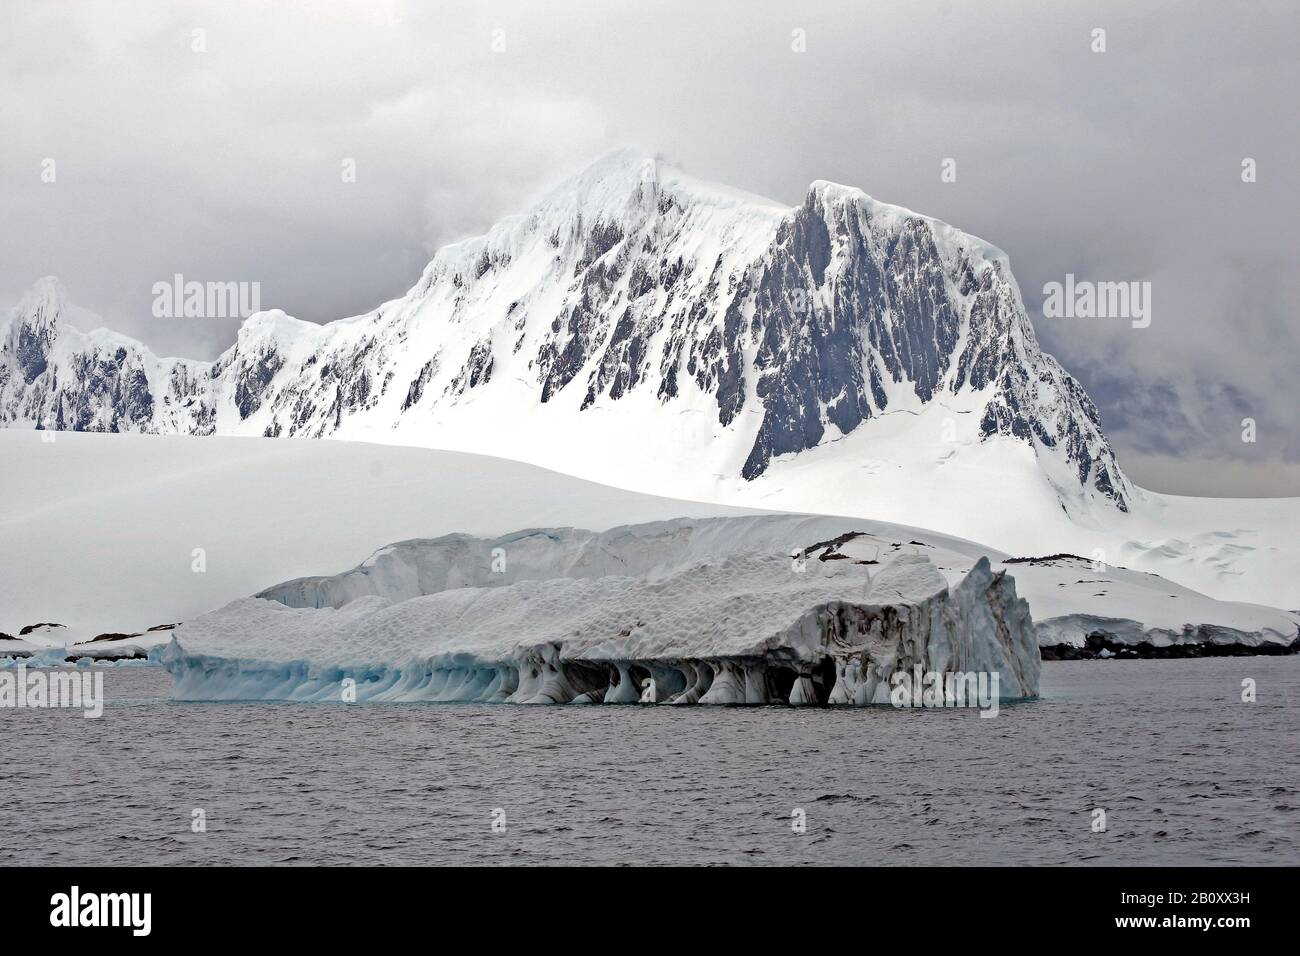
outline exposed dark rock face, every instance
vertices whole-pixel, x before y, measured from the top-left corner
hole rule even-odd
[[[1005,559],[1002,564],[1052,565],[1058,562],[1074,562],[1087,563],[1087,559],[1068,553],[1058,553],[1053,555],[1038,557],[1016,557]]]
[[[657,165],[640,157],[614,157],[575,179],[570,191],[539,203],[528,215],[505,221],[486,236],[440,252],[405,299],[360,317],[321,327],[265,312],[246,321],[235,346],[213,363],[162,360],[119,336],[61,332],[62,298],[55,284],[39,284],[0,331],[0,421],[53,429],[326,436],[360,416],[366,428],[392,429],[405,420],[437,418],[443,408],[523,382],[538,403],[570,402],[578,415],[616,407],[639,390],[656,398],[666,415],[705,411],[720,429],[743,435],[746,449],[733,472],[750,481],[767,474],[773,462],[849,434],[881,415],[959,396],[974,406],[981,438],[1008,437],[1063,461],[1085,492],[1126,511],[1131,491],[1100,428],[1096,409],[1077,381],[1040,350],[1002,253],[948,226],[828,183],[814,183],[800,206],[784,210],[660,179]]]
[[[1155,645],[1149,642],[1130,643],[1117,641],[1104,632],[1096,631],[1088,635],[1082,647],[1069,644],[1048,645],[1040,647],[1042,659],[1046,661],[1107,659],[1157,659],[1244,656],[1276,656],[1300,653],[1300,637],[1288,644],[1265,643],[1257,645],[1207,640],[1163,645]]]
[[[436,372],[438,367],[437,358],[428,360],[421,369],[419,373],[409,386],[407,394],[402,406],[403,412],[420,402],[425,388],[432,377]]]
[[[64,659],[68,663],[73,663],[82,658],[88,657],[101,662],[112,662],[126,660],[148,660],[148,653],[144,649],[130,645],[111,648],[91,648],[85,645],[79,645],[71,649]]]
[[[46,372],[49,365],[48,360],[58,333],[59,321],[63,308],[62,289],[54,279],[43,279],[24,297],[7,338],[6,349],[11,352],[19,376],[24,383],[31,385]]]
[[[47,369],[46,355],[51,343],[50,336],[29,326],[25,325],[19,328],[14,348],[17,364],[25,382],[31,383]]]
[[[127,633],[110,632],[97,635],[91,639],[88,643],[112,641],[141,636],[141,632]]]
[[[283,366],[283,359],[273,347],[256,355],[251,363],[242,366],[235,375],[234,388],[235,405],[238,410],[241,419],[246,419],[261,406],[263,396],[277,373]]]
[[[490,381],[494,365],[494,358],[490,340],[485,339],[477,343],[471,348],[468,359],[447,390],[454,394],[462,394],[466,389],[473,388]]]

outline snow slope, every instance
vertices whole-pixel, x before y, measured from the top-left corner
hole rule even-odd
[[[245,599],[182,626],[163,656],[180,699],[346,700],[344,680],[355,681],[356,700],[430,700],[532,703],[609,702],[857,704],[887,703],[894,671],[997,672],[1001,700],[1034,697],[1038,693],[1039,655],[1027,606],[1016,598],[1013,580],[982,561],[952,590],[924,556],[898,555],[880,568],[869,592],[862,565],[821,563],[794,573],[786,556],[741,550],[717,561],[677,564],[650,579],[632,574],[526,580],[480,588],[450,588],[392,603],[374,594],[356,598],[338,608],[294,609],[266,599]],[[692,529],[680,524],[650,531],[651,537]]]
[[[868,570],[900,554],[927,558],[952,587],[958,586],[982,558],[1015,575],[1018,595],[1029,602],[1043,645],[1068,644],[1081,646],[1091,630],[1102,630],[1121,643],[1164,645],[1207,641],[1280,648],[1296,640],[1300,614],[1257,605],[1218,601],[1150,574],[1065,555],[1013,557],[975,543],[919,529],[841,517],[761,514],[751,516],[685,519],[610,529],[599,533],[569,528],[530,529],[487,539],[466,535],[398,542],[379,550],[355,568],[337,575],[294,579],[263,590],[256,596],[294,607],[339,608],[356,599],[372,597],[395,603],[455,588],[485,588],[557,577],[584,579],[631,576],[652,581],[691,568],[724,562],[737,555],[754,554],[785,559],[797,555],[805,560],[786,560],[791,575],[836,561]]]
[[[232,347],[213,363],[156,357],[139,343],[107,331],[82,332],[66,319],[76,311],[56,279],[41,280],[0,323],[0,424],[58,430],[324,437],[415,445],[507,457],[635,492],[754,508],[853,515],[947,532],[1022,555],[1070,552],[1153,572],[1219,598],[1300,607],[1300,498],[1253,500],[1178,498],[1145,492],[1125,479],[1081,385],[1039,348],[1004,252],[943,222],[874,200],[858,190],[818,180],[794,208],[695,179],[641,151],[622,150],[603,157],[488,233],[440,249],[413,289],[365,314],[317,326],[271,310],[248,318]]]
[[[0,470],[0,632],[16,635],[23,626],[44,622],[64,624],[25,636],[28,643],[64,646],[111,631],[134,635],[117,642],[97,642],[96,650],[164,643],[171,634],[146,628],[183,621],[260,590],[296,606],[330,606],[371,593],[393,602],[428,592],[431,585],[484,587],[531,578],[599,576],[716,560],[743,550],[779,555],[855,532],[863,536],[840,546],[856,560],[879,560],[901,550],[928,555],[954,586],[983,555],[1012,573],[1037,622],[1074,618],[1075,627],[1063,641],[1081,643],[1085,617],[1134,623],[1108,629],[1159,642],[1189,626],[1228,629],[1242,642],[1285,642],[1294,637],[1294,615],[1257,605],[1217,601],[1154,575],[1111,567],[1094,573],[1091,558],[1045,564],[1001,564],[1006,558],[1057,554],[1060,548],[1011,553],[934,531],[864,519],[812,516],[735,523],[684,536],[678,549],[661,542],[650,549],[643,534],[614,528],[650,521],[742,515],[739,509],[638,495],[495,458],[353,442],[59,433],[51,443],[36,432],[0,429],[0,460],[19,464]],[[505,549],[505,578],[491,571],[493,547]],[[456,548],[430,547],[426,541],[451,534]],[[195,573],[193,549],[204,549],[204,572]],[[545,535],[516,530],[549,526]]]
[[[0,632],[15,635],[28,624],[51,622],[66,625],[49,643],[75,643],[105,632],[132,632],[189,619],[278,580],[310,573],[334,573],[393,540],[461,531],[495,535],[527,524],[576,525],[596,528],[687,515],[737,514],[740,510],[633,494],[508,461],[455,453],[347,442],[64,433],[47,443],[39,431],[0,430]],[[204,572],[194,573],[196,547],[204,550]]]

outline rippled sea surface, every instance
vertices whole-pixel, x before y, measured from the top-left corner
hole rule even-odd
[[[105,670],[106,709],[100,720],[83,719],[79,711],[0,710],[4,757],[0,780],[0,861],[11,864],[285,864],[490,863],[997,864],[1030,863],[1163,864],[1300,863],[1300,657],[1044,663],[1041,701],[1006,707],[992,720],[967,711],[826,710],[763,708],[178,703],[170,700],[170,677],[157,668]],[[1258,702],[1241,703],[1242,679],[1256,681]],[[194,809],[205,811],[207,832],[191,832]],[[1093,832],[1094,807],[1106,810],[1106,832]]]

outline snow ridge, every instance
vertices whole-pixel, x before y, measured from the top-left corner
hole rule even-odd
[[[1037,696],[1040,660],[1027,604],[1016,596],[1013,580],[982,557],[953,589],[924,555],[900,554],[886,561],[872,580],[860,564],[816,562],[796,571],[784,555],[742,550],[707,563],[672,561],[657,574],[561,575],[484,587],[446,587],[394,602],[372,593],[327,608],[294,608],[265,598],[247,598],[182,626],[161,658],[176,678],[176,695],[183,699],[345,700],[349,682],[357,700],[421,700],[526,703],[887,704],[895,672],[997,673],[1000,700]],[[660,529],[652,527],[646,541],[653,552]],[[555,556],[576,554],[566,546]]]
[[[69,430],[365,438],[501,453],[535,442],[534,459],[550,455],[578,462],[578,474],[606,447],[612,460],[628,460],[642,443],[675,448],[676,465],[752,482],[781,462],[835,441],[886,415],[940,405],[974,424],[978,441],[1004,437],[1028,446],[1067,513],[1127,510],[1136,492],[1119,468],[1084,389],[1038,346],[1004,252],[944,223],[872,199],[858,190],[818,180],[794,208],[698,181],[640,150],[610,153],[556,188],[523,215],[505,218],[484,235],[440,249],[408,294],[363,315],[317,327],[273,310],[247,319],[235,344],[214,363],[158,358],[137,342],[105,332],[81,333],[63,320],[67,299],[53,280],[42,280],[9,317],[0,349],[0,423]],[[603,460],[593,477],[618,484],[638,471]]]

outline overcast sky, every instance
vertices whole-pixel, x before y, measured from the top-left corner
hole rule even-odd
[[[6,0],[0,7],[0,302],[13,304],[38,276],[58,274],[76,302],[164,354],[211,358],[233,342],[235,321],[151,318],[152,283],[181,272],[187,279],[260,281],[262,303],[317,322],[364,311],[408,289],[438,244],[480,232],[607,149],[631,143],[660,153],[694,174],[796,204],[812,179],[839,181],[952,223],[1007,250],[1041,342],[1089,389],[1126,471],[1147,488],[1194,494],[1300,494],[1300,429],[1296,385],[1300,356],[1300,192],[1297,183],[1300,4],[922,0],[918,2],[522,2],[106,3]],[[1083,281],[1151,281],[1152,323],[1043,317],[1043,284],[1070,273]],[[956,159],[957,182],[941,181],[943,159]],[[1243,158],[1256,160],[1257,182],[1242,182]],[[357,182],[342,183],[341,162],[355,159]],[[1242,442],[1242,419],[1255,419],[1257,442]],[[1106,52],[1093,52],[1093,29],[1105,29]],[[45,159],[54,159],[55,182],[42,182]]]

